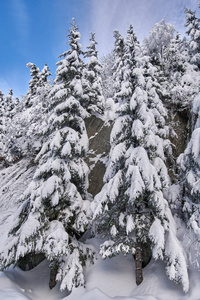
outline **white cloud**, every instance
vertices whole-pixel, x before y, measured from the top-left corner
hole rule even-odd
[[[22,40],[26,39],[29,33],[29,16],[27,8],[24,0],[12,0],[11,3],[11,13],[14,19],[16,28],[19,36]]]
[[[147,36],[152,26],[158,21],[165,16],[160,17],[159,10],[158,12],[159,7],[155,5],[158,1],[153,0],[149,1],[145,0],[114,0],[116,1],[108,0],[101,0],[103,1],[94,0],[92,3],[92,9],[93,7],[92,15],[93,13],[92,21],[95,32],[103,53],[107,53],[108,47],[111,49],[114,41],[112,37],[113,35],[113,30],[118,29],[121,34],[125,36],[130,24],[132,24],[137,35],[140,40]]]
[[[172,23],[181,34],[184,34],[185,30],[184,25],[185,22],[184,7],[188,7],[193,10],[198,8],[198,0],[123,0],[93,0],[91,4],[92,6],[91,12],[92,24],[92,29],[96,34],[96,38],[99,45],[100,53],[106,54],[113,46],[114,41],[113,36],[113,30],[117,28],[124,37],[130,24],[132,24],[139,40],[142,41],[149,33],[154,24],[165,18],[167,22]]]

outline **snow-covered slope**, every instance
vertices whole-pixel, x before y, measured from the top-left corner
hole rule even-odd
[[[0,272],[0,300],[23,300],[27,299],[36,300],[78,300],[109,300],[113,299],[120,300],[171,300],[169,299],[178,300],[184,299],[191,300],[200,300],[200,289],[199,285],[200,279],[200,272],[193,270],[190,271],[190,289],[188,293],[184,294],[181,286],[177,285],[169,280],[164,270],[165,266],[162,262],[152,260],[148,266],[144,269],[144,280],[140,286],[137,286],[135,282],[135,264],[132,256],[128,256],[118,255],[120,256],[104,260],[100,257],[95,261],[94,265],[88,265],[85,270],[86,280],[86,287],[74,289],[70,295],[65,291],[61,293],[59,290],[59,283],[54,289],[50,290],[48,286],[49,276],[49,270],[47,261],[44,261],[35,268],[29,271],[23,271],[18,268],[11,268],[5,272]],[[34,166],[30,167],[28,160],[22,160],[15,165],[0,170],[0,178],[1,182],[0,191],[1,195],[0,216],[0,249],[4,248],[5,237],[8,232],[13,220],[16,211],[20,204],[19,199],[20,195],[25,189],[32,178],[35,170]],[[87,240],[96,248],[97,254],[101,240],[95,239]]]
[[[47,261],[44,261],[34,269],[27,272],[20,270],[19,268],[11,269],[3,273],[0,273],[0,299],[4,300],[8,300],[12,299],[17,300],[27,299],[38,300],[47,300],[45,299],[52,300],[62,299],[68,294],[65,292],[61,293],[59,290],[59,285],[52,290],[50,290],[48,286],[49,276],[49,270],[48,266]]]
[[[7,271],[0,274],[0,299],[5,300],[23,300],[27,299],[36,300],[85,300],[109,300],[113,299],[120,300],[179,300],[183,299],[192,300],[200,300],[200,287],[199,289],[200,273],[197,271],[192,271],[190,275],[191,277],[191,286],[190,290],[187,294],[183,294],[181,286],[175,284],[169,280],[165,274],[164,263],[153,261],[144,269],[144,281],[140,286],[136,286],[135,282],[134,267],[134,259],[130,256],[126,257],[121,254],[119,257],[103,260],[99,257],[93,266],[88,266],[85,271],[86,277],[86,288],[81,287],[76,289],[69,295],[65,292],[60,293],[58,284],[54,289],[50,290],[48,286],[49,273],[47,261],[44,261],[34,269],[26,272],[17,268],[13,269],[11,268]],[[92,240],[92,243],[98,248],[99,240]]]
[[[12,166],[5,168],[0,169],[0,193],[1,197],[0,210],[0,241],[1,239],[0,246],[0,251],[2,248],[4,243],[4,239],[9,230],[10,226],[12,225],[12,221],[15,216],[15,213],[20,204],[19,201],[20,196],[23,192],[31,180],[35,170],[35,166],[30,166],[30,160],[25,159],[20,161]]]

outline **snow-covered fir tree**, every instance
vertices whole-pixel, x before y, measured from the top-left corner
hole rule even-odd
[[[101,234],[105,237],[105,241],[100,248],[100,252],[103,258],[115,256],[121,253],[126,254],[131,253],[135,255],[136,263],[136,283],[139,284],[143,281],[142,268],[142,246],[146,244],[150,245],[152,252],[152,256],[156,259],[164,260],[166,264],[166,271],[170,279],[182,283],[184,292],[187,292],[189,287],[187,268],[184,251],[176,236],[176,226],[167,201],[164,197],[163,190],[169,186],[169,178],[165,162],[165,148],[169,143],[166,139],[167,132],[165,126],[165,120],[166,112],[156,92],[154,77],[151,81],[152,72],[155,72],[155,68],[151,67],[150,62],[148,71],[136,62],[139,57],[135,56],[135,67],[132,71],[132,75],[134,79],[131,84],[134,88],[132,95],[127,93],[127,89],[121,89],[120,98],[124,100],[120,102],[119,115],[114,124],[110,139],[111,149],[104,179],[105,183],[101,191],[96,197],[92,205],[94,216],[94,227],[96,232]],[[124,74],[128,74],[129,70],[124,59],[124,65],[128,68],[123,70]],[[127,77],[121,85],[123,87],[125,82],[127,87]]]
[[[185,11],[186,17],[186,21],[185,26],[187,27],[187,31],[186,32],[189,36],[189,53],[191,62],[194,64],[200,69],[200,19],[196,17],[196,12],[186,8]]]
[[[103,94],[105,98],[105,99],[112,98],[114,94],[114,85],[113,72],[113,68],[115,60],[114,59],[114,55],[113,50],[112,52],[102,57],[101,58],[100,60],[102,67],[101,75],[102,79],[102,84]]]
[[[33,179],[21,198],[22,205],[16,215],[15,222],[9,236],[5,250],[1,257],[3,268],[7,267],[11,264],[16,264],[21,258],[30,253],[43,253],[48,260],[51,270],[50,285],[51,289],[55,284],[55,276],[57,281],[61,281],[60,290],[68,289],[70,291],[75,286],[84,285],[84,277],[83,270],[87,256],[91,254],[87,247],[79,241],[80,236],[84,233],[88,223],[89,202],[87,199],[87,184],[88,168],[83,159],[87,151],[88,145],[88,139],[83,118],[85,117],[86,112],[79,102],[82,96],[81,80],[80,80],[82,64],[79,58],[78,52],[80,49],[78,27],[74,21],[68,35],[70,50],[62,55],[65,58],[59,62],[54,85],[50,94],[51,102],[51,113],[47,124],[44,129],[46,140],[36,158],[37,168]]]
[[[11,89],[10,88],[9,93],[5,98],[5,106],[4,104],[6,116],[7,116],[11,118],[13,117],[15,105],[15,101],[13,95],[13,90]]]
[[[135,75],[133,71],[136,65],[136,61],[135,57],[140,52],[139,43],[133,30],[132,24],[127,32],[127,37],[125,42],[124,39],[116,29],[114,33],[115,41],[114,53],[115,55],[115,64],[113,68],[114,70],[113,81],[115,81],[115,88],[114,99],[116,103],[121,103],[133,94],[133,91],[135,87]]]
[[[3,128],[3,122],[4,108],[4,96],[1,90],[0,91],[0,133],[2,132]]]
[[[115,99],[115,94],[121,91],[121,83],[123,79],[122,68],[123,70],[124,62],[125,44],[123,36],[120,34],[118,30],[115,30],[114,33],[115,42],[113,52],[115,60],[113,67],[113,73],[114,91],[114,101],[117,102],[117,99]]]
[[[128,31],[127,32],[127,39],[126,37],[124,52],[123,67],[121,67],[121,84],[119,85],[120,89],[120,91],[115,93],[115,99],[117,99],[117,102],[121,104],[122,103],[132,96],[133,93],[135,88],[135,82],[136,80],[135,75],[136,77],[134,70],[136,66],[136,58],[139,54],[140,50],[139,43],[131,25]]]
[[[170,75],[177,72],[184,73],[185,73],[185,63],[188,58],[187,53],[187,48],[188,50],[186,39],[184,38],[182,39],[180,34],[178,33],[176,33],[172,38],[170,41],[168,49],[168,59],[166,63],[166,68],[165,66],[166,71],[164,72],[167,72],[169,77],[170,77]]]
[[[41,86],[45,85],[46,82],[47,84],[48,78],[48,77],[52,75],[50,71],[50,69],[47,64],[46,62],[42,70],[39,74],[39,86]]]
[[[189,264],[194,265],[199,269],[200,243],[200,235],[199,202],[200,172],[200,143],[199,145],[200,137],[200,107],[199,84],[199,72],[198,72],[200,64],[200,21],[196,16],[196,12],[185,8],[187,33],[190,37],[189,42],[189,52],[190,60],[193,65],[198,67],[198,69],[194,69],[193,73],[196,76],[191,76],[191,73],[187,69],[186,76],[191,77],[192,95],[190,102],[192,107],[190,113],[192,121],[190,125],[190,129],[192,133],[186,148],[184,152],[177,159],[179,170],[178,178],[179,188],[179,200],[176,204],[180,211],[179,215],[183,220],[186,225],[187,230],[184,236],[183,242],[186,248],[188,255]],[[192,84],[196,79],[196,87]]]
[[[13,114],[12,121],[9,126],[6,126],[6,136],[7,140],[5,149],[6,153],[6,159],[11,163],[20,159],[23,157],[33,157],[31,158],[33,161],[35,156],[41,147],[41,144],[43,137],[42,129],[48,118],[48,112],[49,100],[48,96],[51,89],[51,85],[47,79],[47,77],[51,75],[49,69],[46,64],[40,73],[38,69],[35,64],[29,62],[30,70],[31,70],[30,75],[33,76],[33,70],[37,70],[37,80],[34,85],[34,87],[32,90],[32,79],[30,80],[30,84],[29,89],[27,93],[17,105],[15,100],[15,109]]]
[[[179,111],[186,109],[189,111],[191,108],[194,97],[198,94],[199,88],[199,74],[194,65],[190,63],[190,60],[188,54],[188,49],[187,44],[184,39],[181,41],[178,39],[174,40],[173,38],[171,46],[173,46],[169,50],[169,57],[170,55],[169,63],[169,67],[171,64],[171,68],[167,69],[170,71],[168,76],[169,82],[169,102],[174,104]]]
[[[31,79],[29,82],[29,89],[27,93],[26,106],[29,107],[32,105],[31,101],[33,96],[37,95],[36,94],[36,91],[38,86],[39,78],[39,69],[34,63],[30,63],[30,61],[27,65],[30,69],[30,74],[32,78]]]
[[[180,188],[179,201],[176,206],[179,206],[180,214],[187,227],[188,231],[186,231],[184,239],[184,243],[186,246],[189,262],[190,265],[194,265],[199,268],[200,248],[200,206],[199,208],[200,200],[200,97],[198,94],[194,99],[192,111],[196,118],[196,123],[190,140],[184,152],[180,155],[178,159],[179,173],[179,180]]]
[[[43,128],[47,123],[49,115],[49,109],[51,100],[49,96],[52,86],[48,78],[51,76],[50,69],[46,63],[41,71],[33,64],[29,64],[38,70],[37,78],[33,90],[30,85],[32,78],[29,83],[29,89],[26,95],[23,100],[23,106],[25,102],[25,106],[22,113],[24,117],[24,122],[26,122],[26,127],[28,127],[26,133],[25,132],[26,138],[27,147],[30,151],[32,147],[31,153],[36,152],[37,154],[37,149],[41,148],[41,143],[43,139]],[[29,101],[29,107],[26,105]],[[30,75],[32,76],[32,71]]]
[[[89,60],[86,64],[85,68],[84,69],[83,79],[84,97],[84,101],[83,105],[87,110],[90,114],[98,114],[103,115],[105,103],[105,100],[103,95],[102,86],[101,72],[102,68],[100,63],[98,59],[98,53],[96,49],[96,45],[97,43],[95,39],[95,34],[91,32],[91,39],[90,37],[91,44],[86,48],[88,49],[85,53],[85,58],[86,56]]]
[[[82,106],[84,106],[83,90],[82,83],[82,77],[84,65],[83,61],[81,57],[83,53],[81,44],[79,43],[81,36],[78,30],[78,26],[75,24],[75,20],[73,19],[72,29],[69,32],[68,36],[69,40],[68,42],[70,49],[59,56],[61,59],[57,64],[58,68],[57,69],[57,78],[55,79],[56,85],[58,80],[59,82],[59,87],[63,88],[67,85],[67,91],[69,91],[75,95],[77,100],[79,101]],[[53,103],[54,106],[57,102]],[[67,60],[66,58],[67,55]]]
[[[0,89],[0,150],[1,156],[0,154],[1,160],[4,159],[4,154],[2,153],[5,153],[5,144],[4,146],[5,140],[5,112],[4,108],[5,104],[4,99],[4,95]]]
[[[174,32],[175,31],[174,26],[169,23],[165,23],[167,22],[165,20],[161,20],[161,21],[155,24],[151,30],[148,38],[145,38],[144,43],[147,53],[151,58],[152,59],[152,63],[158,65],[162,68],[164,65],[165,60],[168,58],[168,48],[170,44],[171,39],[173,38]]]
[[[14,125],[14,119],[16,112],[17,105],[14,98],[12,88],[11,90],[10,88],[9,93],[5,98],[4,96],[4,103],[2,108],[3,110],[3,134],[1,142],[3,143],[3,146],[1,150],[2,155],[4,158],[5,162],[9,164],[9,163],[13,161],[14,153],[16,149],[13,145],[14,143],[14,134],[16,129]],[[16,156],[18,156],[17,150],[16,152]],[[12,154],[13,151],[13,156]]]

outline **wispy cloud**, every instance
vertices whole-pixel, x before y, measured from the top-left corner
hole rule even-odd
[[[198,13],[198,0],[179,0],[175,1],[171,0],[168,2],[170,3],[170,7],[168,7],[168,9],[167,20],[174,25],[176,30],[183,35],[184,35],[186,30],[185,25],[185,8],[189,8],[192,10],[197,10],[197,15]]]
[[[12,0],[11,3],[11,12],[13,19],[13,20],[15,23],[16,29],[20,39],[24,41],[28,36],[29,34],[29,16],[26,4],[24,0]]]
[[[184,7],[188,7],[194,10],[198,8],[198,0],[139,0],[100,0],[92,0],[92,23],[93,31],[96,32],[97,41],[99,42],[101,53],[107,53],[113,46],[113,30],[118,29],[122,35],[126,35],[126,31],[131,23],[140,41],[142,41],[149,33],[154,24],[164,18],[175,26],[177,30],[184,34],[185,31],[184,26],[185,20]]]
[[[92,3],[93,13],[92,11],[93,26],[100,44],[101,46],[101,51],[105,54],[108,50],[108,46],[112,47],[113,39],[113,30],[118,29],[122,35],[126,35],[126,33],[131,23],[132,24],[137,35],[140,40],[147,36],[150,29],[155,22],[159,21],[159,12],[156,6],[155,10],[155,3],[160,1],[153,0],[149,1],[145,0],[114,0],[116,1],[108,0],[101,0],[103,1],[94,0]]]

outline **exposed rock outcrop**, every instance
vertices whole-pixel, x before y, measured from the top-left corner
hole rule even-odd
[[[102,119],[92,116],[85,120],[87,132],[89,139],[89,151],[86,160],[90,170],[89,175],[89,187],[88,192],[94,196],[99,193],[103,185],[103,178],[105,173],[106,167],[107,157],[109,153],[110,149],[110,135],[112,128],[112,123],[105,123]]]

